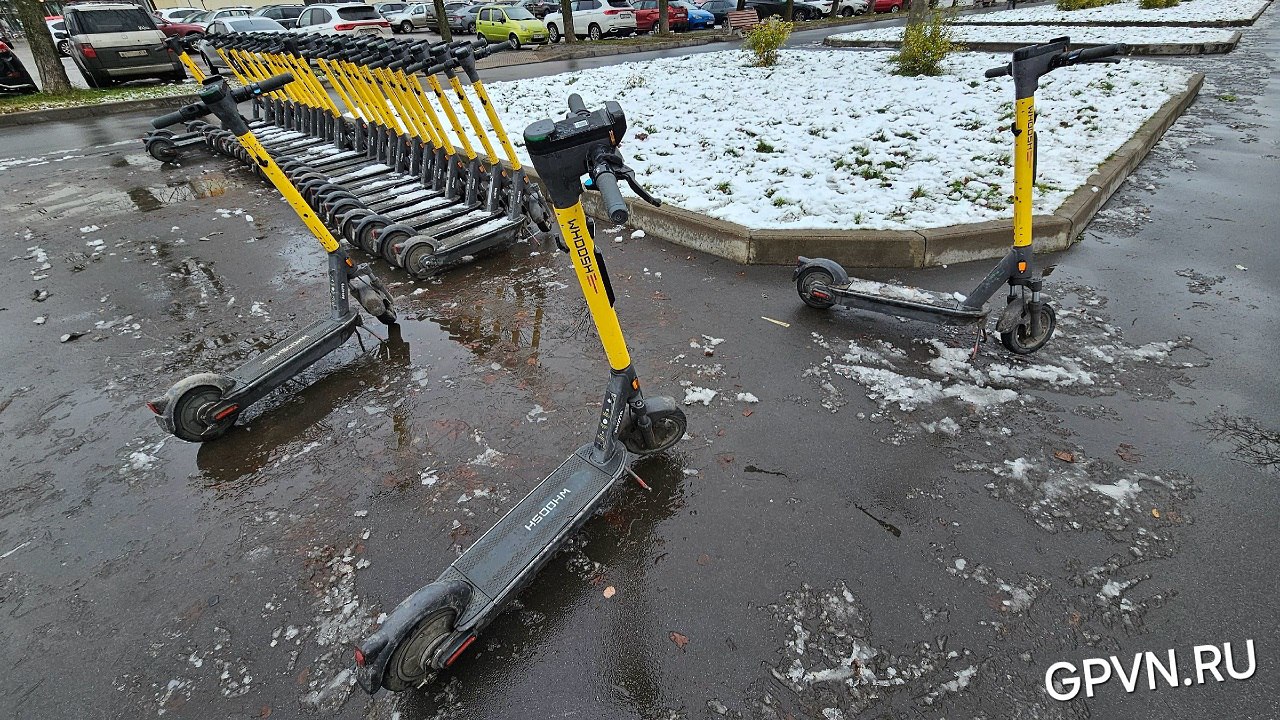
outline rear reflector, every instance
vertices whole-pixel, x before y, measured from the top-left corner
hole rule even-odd
[[[152,414],[160,415],[161,411],[159,407],[152,401],[145,402],[145,404],[148,409],[154,413]]]
[[[91,44],[85,43],[81,43],[80,47],[83,54],[86,58],[97,58],[97,53],[95,49]]]
[[[238,410],[238,405],[233,405],[215,414],[214,419],[219,421]]]
[[[356,647],[354,650],[354,656],[356,664],[360,667],[364,667],[365,665],[366,659],[364,654],[360,648]]]

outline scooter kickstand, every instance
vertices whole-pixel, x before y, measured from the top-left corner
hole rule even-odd
[[[625,468],[626,473],[646,491],[651,492],[651,487],[637,474],[629,467]]]
[[[986,329],[985,325],[979,327],[972,350],[969,357],[969,361],[972,362],[976,359],[981,345],[987,341],[988,337],[987,329]]]

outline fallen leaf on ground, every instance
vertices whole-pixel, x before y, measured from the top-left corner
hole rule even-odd
[[[1116,455],[1122,460],[1129,463],[1136,463],[1141,460],[1142,455],[1136,451],[1133,445],[1126,443],[1121,443],[1116,450]]]
[[[670,634],[670,638],[682,651],[689,642],[688,637],[680,633],[671,630]]]
[[[616,594],[616,590],[614,586],[610,585],[603,590],[603,596],[607,599],[612,598]]]
[[[74,340],[88,333],[82,332],[73,332],[61,336],[60,341],[62,343],[66,343]]]
[[[1069,463],[1075,463],[1075,457],[1073,453],[1068,451],[1054,451],[1053,456],[1057,459]]]
[[[1161,517],[1160,511],[1157,509],[1153,508],[1151,511],[1152,516],[1157,519]]]

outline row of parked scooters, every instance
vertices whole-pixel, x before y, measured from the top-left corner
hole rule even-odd
[[[463,239],[519,230],[540,208],[541,194],[530,187],[475,71],[475,59],[502,48],[482,42],[441,44],[317,40],[308,43],[237,35],[218,47],[242,84],[233,90],[222,77],[204,79],[199,102],[153,121],[157,129],[187,121],[187,134],[151,134],[146,141],[153,154],[168,158],[186,144],[202,143],[245,161],[272,182],[327,251],[332,313],[229,374],[204,373],[186,378],[148,405],[166,429],[187,440],[204,441],[222,435],[242,409],[345,341],[361,321],[348,296],[381,322],[396,323],[391,297],[365,266],[355,266],[329,228],[335,228],[349,242],[418,274],[428,267],[407,249],[429,244],[433,258]],[[593,112],[572,94],[566,119],[537,121],[524,129],[524,144],[545,191],[611,369],[598,414],[584,443],[435,579],[404,599],[354,651],[358,683],[369,692],[423,687],[459,659],[480,633],[605,501],[611,489],[630,477],[645,485],[630,467],[640,457],[665,451],[684,439],[688,421],[673,397],[644,395],[613,306],[614,293],[582,205],[583,177],[588,175],[608,218],[625,225],[632,211],[619,191],[620,180],[653,205],[617,148],[627,132],[625,113],[614,101]],[[1015,89],[1013,246],[969,295],[960,297],[858,281],[831,260],[800,258],[793,277],[801,300],[816,309],[842,305],[938,323],[987,325],[987,300],[1007,287],[1006,305],[996,326],[1006,347],[1019,355],[1036,351],[1052,335],[1055,317],[1032,265],[1032,189],[1036,153],[1034,95],[1041,76],[1076,63],[1112,62],[1126,47],[1114,45],[1071,51],[1066,37],[1016,50],[1011,63],[987,70],[987,78],[1012,77]],[[455,73],[466,73],[511,164],[503,168],[486,139],[482,159],[471,146],[436,74],[445,77],[480,138],[484,130]],[[424,71],[427,87],[455,132],[456,148],[415,74]],[[237,103],[253,99],[259,119],[251,124],[239,114]],[[317,67],[350,112],[342,113],[319,79]],[[219,118],[220,128],[199,120],[210,113]]]

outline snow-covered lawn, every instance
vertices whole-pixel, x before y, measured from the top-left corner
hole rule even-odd
[[[1060,26],[997,26],[955,25],[953,38],[960,43],[1021,43],[1026,45],[1045,42],[1068,33],[1074,46],[1124,43],[1133,46],[1181,44],[1225,43],[1231,41],[1237,31],[1221,28],[1130,26],[1118,27],[1077,27],[1066,31]],[[829,41],[879,41],[900,42],[904,28],[897,27],[848,32],[830,36]]]
[[[564,115],[567,95],[577,92],[591,108],[616,99],[626,112],[630,129],[621,149],[640,179],[657,197],[682,208],[754,228],[914,229],[1008,218],[1012,187],[1011,80],[983,80],[984,69],[1008,62],[1008,56],[966,52],[948,59],[950,74],[932,78],[905,78],[889,73],[887,52],[783,51],[778,66],[768,69],[748,66],[746,53],[734,50],[633,63],[493,85],[489,90],[513,139],[534,119]],[[1039,92],[1039,170],[1036,212],[1052,212],[1172,95],[1184,89],[1190,73],[1180,68],[1131,60],[1115,65],[1080,65],[1044,77]]]
[[[1058,11],[1052,2],[1034,7],[963,16],[956,21],[962,24],[1088,24],[1093,23],[1172,24],[1179,23],[1248,21],[1269,4],[1270,0],[1184,0],[1172,8],[1154,9],[1142,9],[1136,0],[1127,0],[1116,4],[1095,8],[1070,11]]]

